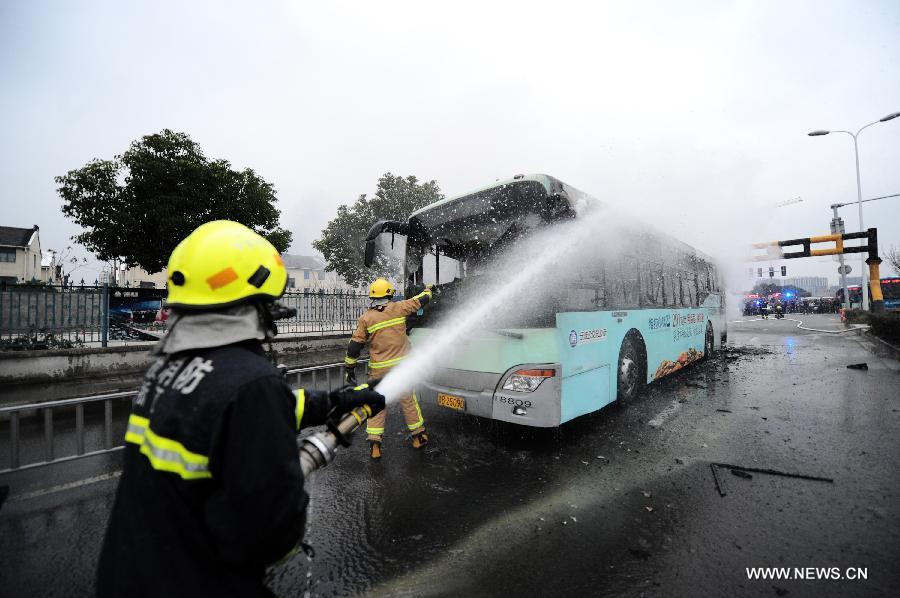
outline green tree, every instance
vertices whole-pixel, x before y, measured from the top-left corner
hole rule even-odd
[[[104,261],[119,260],[127,266],[138,266],[152,273],[163,269],[173,248],[201,223],[224,218],[242,223],[264,236],[282,253],[291,243],[292,233],[280,227],[274,187],[248,168],[237,172],[226,159],[210,160],[187,134],[165,130],[132,142],[128,150],[110,160],[95,159],[82,167],[55,178],[63,203],[62,212],[85,230],[72,238]]]
[[[415,176],[395,176],[388,172],[378,180],[377,189],[371,198],[362,193],[352,206],[342,205],[338,207],[337,216],[329,222],[323,230],[320,238],[311,245],[323,255],[327,263],[326,271],[334,271],[349,284],[355,286],[364,284],[374,277],[396,275],[386,263],[367,269],[364,264],[364,246],[366,233],[377,220],[405,221],[416,210],[443,198],[438,185],[434,180],[420,184]]]

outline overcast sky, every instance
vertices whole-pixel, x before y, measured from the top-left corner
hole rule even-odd
[[[188,133],[210,156],[253,168],[277,188],[283,224],[295,233],[291,253],[305,253],[338,206],[374,190],[377,177],[386,171],[436,180],[448,197],[517,173],[545,172],[609,202],[625,206],[708,253],[733,256],[744,243],[828,233],[831,203],[856,200],[853,142],[849,135],[807,136],[814,129],[853,130],[900,109],[900,1],[825,2],[484,2],[99,2],[0,2],[0,106],[4,122],[0,164],[2,226],[40,226],[43,248],[63,248],[77,228],[62,216],[53,178],[96,157],[110,158],[140,136],[168,128]],[[900,119],[868,128],[859,136],[863,197],[900,193]],[[881,246],[900,245],[900,197],[864,204],[866,226],[878,226]],[[785,261],[789,275],[836,275],[832,258]],[[855,205],[841,209],[850,231],[859,227]],[[778,209],[775,204],[798,197],[804,201]]]

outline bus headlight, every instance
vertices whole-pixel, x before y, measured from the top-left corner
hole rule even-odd
[[[507,378],[502,388],[506,390],[521,392],[534,392],[546,378],[555,377],[555,370],[551,369],[524,369],[515,372]]]

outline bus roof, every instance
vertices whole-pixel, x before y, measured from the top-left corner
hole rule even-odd
[[[548,175],[542,174],[532,174],[528,175],[517,175],[516,177],[486,185],[462,194],[440,200],[422,208],[412,213],[410,219],[435,209],[447,206],[472,195],[491,189],[518,183],[525,181],[538,182],[543,186],[547,195],[549,195],[562,189],[563,183],[557,179]]]
[[[458,203],[463,215],[466,211],[464,207],[467,201],[471,200],[487,191],[523,183],[538,183],[542,188],[545,196],[559,195],[565,197],[573,211],[577,214],[579,205],[586,201],[593,202],[600,202],[596,198],[549,175],[537,173],[526,175],[517,175],[512,178],[492,183],[459,195],[448,198],[435,202],[412,213],[409,218],[410,222],[417,222],[421,225],[423,221],[432,220],[428,226],[439,226],[447,222],[447,214],[454,211]],[[670,247],[678,247],[687,252],[692,253],[709,262],[714,261],[708,254],[644,223],[645,228],[657,237],[666,239]],[[450,216],[450,220],[455,220],[456,216]]]

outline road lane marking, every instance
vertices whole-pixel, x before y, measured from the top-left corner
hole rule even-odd
[[[671,405],[666,408],[649,421],[648,424],[653,427],[661,427],[669,417],[671,417],[681,407],[681,403],[676,399]]]
[[[114,472],[55,486],[45,489],[38,490],[10,497],[7,502],[20,501],[39,497],[100,482],[119,477],[122,471]]]

